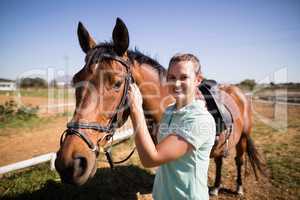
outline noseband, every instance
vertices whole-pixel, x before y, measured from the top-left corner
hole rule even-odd
[[[127,97],[130,84],[133,82],[133,79],[130,68],[130,63],[119,56],[106,53],[102,53],[99,48],[95,47],[86,65],[87,66],[98,63],[104,59],[111,59],[119,62],[125,67],[126,71],[125,83],[122,97],[120,102],[116,108],[114,112],[112,117],[106,126],[103,126],[95,122],[90,123],[76,122],[71,122],[67,123],[67,129],[63,133],[60,139],[60,145],[62,146],[64,139],[67,135],[75,135],[82,139],[88,146],[93,153],[94,151],[98,157],[99,151],[98,144],[104,140],[109,141],[114,135],[117,127],[118,121],[118,115],[121,109],[125,109]],[[103,133],[107,133],[101,139],[97,141],[97,144],[94,144],[85,133],[78,129],[91,129]],[[111,168],[113,163],[109,151],[104,151],[111,166]],[[122,161],[116,163],[124,162],[133,154],[133,150],[128,157]]]

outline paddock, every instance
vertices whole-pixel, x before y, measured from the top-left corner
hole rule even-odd
[[[103,197],[100,199],[151,199],[151,191],[155,170],[151,170],[143,168],[140,163],[136,152],[131,159],[125,163],[117,167],[115,171],[110,170],[104,155],[100,155],[98,162],[98,168],[96,176],[90,183],[79,190],[71,186],[66,186],[61,184],[58,174],[54,171],[50,171],[50,162],[19,170],[3,174],[0,183],[0,192],[3,198],[21,199],[25,197],[29,199],[36,199],[40,197],[44,199],[58,199],[63,196],[66,199],[74,199],[80,192],[80,197],[86,199],[97,199],[97,197]],[[296,148],[300,141],[298,133],[300,129],[299,123],[300,113],[300,106],[287,104],[287,126],[283,129],[277,129],[264,123],[260,119],[263,117],[268,120],[275,123],[274,111],[275,107],[272,103],[268,102],[254,101],[253,106],[255,113],[255,126],[253,132],[253,137],[264,160],[267,166],[268,178],[262,177],[257,182],[250,172],[250,167],[248,162],[248,171],[242,176],[246,175],[245,186],[250,189],[245,191],[245,199],[298,199],[299,195],[298,187],[299,173],[299,160],[297,156],[300,150]],[[33,130],[7,129],[1,131],[0,150],[0,167],[29,159],[56,151],[59,145],[59,137],[69,116],[58,116],[52,113],[53,118],[49,122],[34,128]],[[235,165],[231,158],[235,152],[230,152],[229,158],[224,160],[224,174],[223,185],[218,198],[211,197],[211,199],[237,199],[235,192]],[[133,142],[130,138],[114,148],[114,159],[118,160],[127,156],[133,146]],[[214,164],[211,162],[209,173],[209,183],[211,186],[214,176]],[[13,145],[15,151],[10,151]],[[36,102],[44,102],[35,99]],[[126,128],[130,128],[130,123]]]

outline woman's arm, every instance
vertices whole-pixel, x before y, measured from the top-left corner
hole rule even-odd
[[[131,85],[129,92],[129,100],[130,104],[131,114],[130,114],[134,130],[136,135],[135,140],[136,145],[139,156],[142,163],[145,167],[154,167],[177,159],[193,149],[193,146],[181,137],[172,133],[168,136],[157,145],[154,144],[148,131],[142,107],[142,98],[139,90],[136,85]]]

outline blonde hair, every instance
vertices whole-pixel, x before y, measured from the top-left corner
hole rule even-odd
[[[186,61],[186,62],[191,61],[193,63],[195,71],[196,74],[200,74],[201,72],[201,67],[200,62],[198,58],[192,54],[188,53],[178,53],[174,55],[171,59],[169,63],[169,68],[173,65],[179,62]]]

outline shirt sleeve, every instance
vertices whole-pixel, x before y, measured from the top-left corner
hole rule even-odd
[[[181,137],[187,141],[189,143],[196,149],[200,148],[200,147],[215,135],[215,123],[211,115],[207,114],[200,114],[202,115],[191,116],[184,118],[176,130],[174,130],[175,134]]]

